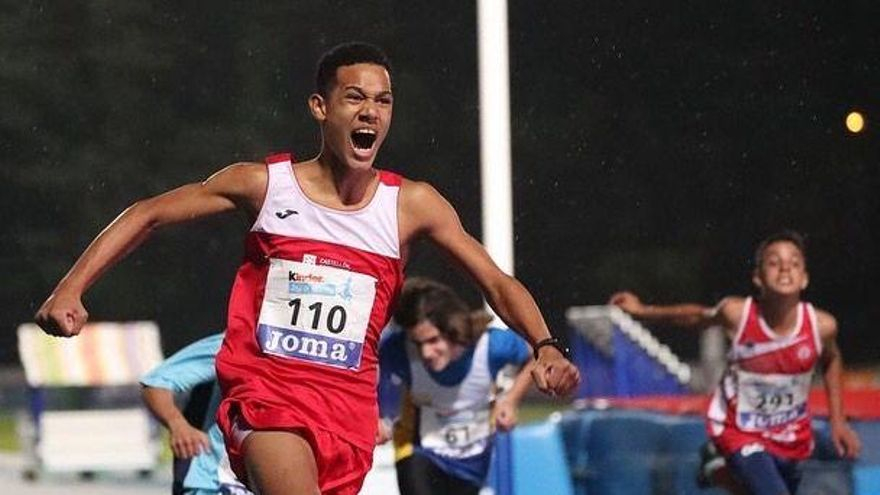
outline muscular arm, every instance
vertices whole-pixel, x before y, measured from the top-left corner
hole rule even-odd
[[[744,299],[736,297],[729,297],[724,299],[714,307],[710,307],[691,303],[664,305],[646,305],[634,294],[630,292],[620,292],[611,296],[609,303],[617,306],[638,320],[649,322],[664,323],[687,328],[696,328],[701,329],[715,325],[719,325],[725,328],[729,334],[735,330],[740,320]]]
[[[481,245],[464,230],[454,209],[441,195],[428,184],[405,181],[401,191],[401,203],[400,210],[402,241],[406,243],[418,236],[426,236],[453,259],[480,287],[489,304],[503,321],[511,328],[515,329],[532,345],[551,336],[550,332],[532,296],[519,281],[501,271]],[[575,387],[579,379],[576,369],[552,346],[543,346],[540,351],[539,358],[534,377],[539,389],[553,393],[567,393]],[[544,381],[550,372],[551,379],[550,386]],[[557,364],[556,369],[548,368],[551,363]]]
[[[821,362],[823,373],[823,381],[827,396],[829,408],[829,422],[831,426],[832,439],[838,452],[842,456],[853,458],[859,455],[861,447],[859,438],[847,423],[843,408],[842,393],[843,357],[837,344],[836,337],[838,330],[837,323],[833,316],[823,311],[819,310],[817,314],[820,336],[823,343]]]
[[[428,184],[407,181],[402,191],[402,230],[407,234],[405,242],[417,236],[426,236],[445,252],[479,284],[489,304],[502,320],[511,328],[517,329],[531,345],[551,335],[533,298],[520,282],[500,270],[480,243],[465,231],[453,207]]]
[[[137,202],[125,210],[95,238],[56,287],[35,316],[35,320],[47,333],[63,336],[77,335],[89,316],[81,302],[81,296],[103,273],[137,247],[156,229],[163,226],[198,219],[237,208],[241,208],[254,214],[261,203],[267,179],[265,169],[262,164],[235,164],[222,170],[203,182],[186,185],[160,195]]]

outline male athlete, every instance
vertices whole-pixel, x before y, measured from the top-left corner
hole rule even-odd
[[[844,415],[841,397],[842,356],[836,341],[839,326],[832,315],[800,299],[809,282],[803,237],[794,232],[786,231],[768,237],[760,243],[756,251],[752,281],[760,293],[756,298],[726,297],[714,309],[695,304],[662,306],[645,305],[632,293],[625,292],[612,295],[611,302],[642,321],[663,321],[682,326],[705,327],[718,324],[723,327],[731,341],[728,367],[713,395],[707,415],[707,429],[712,442],[725,459],[733,475],[751,493],[757,495],[779,495],[796,493],[800,477],[798,463],[811,455],[814,445],[807,401],[814,369],[822,364],[824,382],[828,397],[832,440],[839,454],[851,458],[858,456],[861,448],[860,440],[848,424]]]
[[[578,371],[564,356],[557,340],[553,339],[530,293],[516,280],[500,271],[481,245],[463,230],[455,209],[432,187],[372,166],[390,127],[394,100],[388,59],[380,49],[364,43],[347,43],[330,50],[319,61],[315,91],[307,103],[322,132],[323,144],[317,158],[293,165],[288,155],[275,155],[262,163],[236,163],[199,182],[133,204],[96,237],[38,311],[35,319],[50,335],[75,336],[88,318],[80,297],[101,275],[160,227],[239,209],[254,222],[245,239],[245,256],[231,291],[226,336],[216,362],[224,397],[218,415],[235,472],[259,494],[356,494],[371,463],[377,421],[376,390],[376,350],[379,333],[388,320],[401,285],[410,242],[424,236],[450,255],[478,284],[495,312],[512,328],[519,329],[538,354],[532,377],[541,391],[558,396],[569,393],[579,381]]]

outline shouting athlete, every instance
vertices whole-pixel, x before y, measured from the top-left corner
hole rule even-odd
[[[245,255],[230,293],[227,330],[216,364],[224,398],[217,415],[235,472],[259,494],[356,494],[371,464],[378,417],[376,401],[376,351],[379,334],[389,318],[400,289],[410,242],[425,237],[444,251],[474,279],[495,311],[511,328],[517,328],[538,353],[532,376],[539,390],[558,395],[568,394],[579,382],[578,370],[565,358],[529,292],[516,280],[501,271],[478,242],[465,232],[453,207],[432,187],[374,167],[376,156],[389,131],[394,103],[390,64],[382,50],[365,43],[348,43],[327,51],[318,64],[315,93],[308,98],[308,108],[321,129],[323,141],[317,158],[293,165],[288,154],[271,156],[266,163],[235,163],[206,179],[133,204],[94,239],[39,310],[35,320],[51,335],[76,336],[88,317],[80,297],[105,271],[145,240],[154,229],[237,209],[243,211],[253,223],[245,239]]]

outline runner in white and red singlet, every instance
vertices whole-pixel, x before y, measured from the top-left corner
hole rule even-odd
[[[308,100],[310,112],[321,128],[323,142],[317,158],[293,165],[287,155],[275,156],[264,163],[238,163],[223,169],[201,183],[190,184],[132,205],[96,237],[41,307],[34,319],[49,334],[69,337],[79,333],[88,316],[80,298],[105,271],[139,245],[156,228],[238,209],[254,223],[246,237],[246,252],[230,296],[226,337],[217,359],[218,379],[225,394],[218,415],[235,472],[258,494],[356,494],[370,466],[378,418],[376,402],[376,351],[378,338],[400,289],[409,244],[417,238],[427,238],[448,254],[477,282],[495,311],[512,328],[518,329],[538,353],[532,376],[541,391],[558,395],[568,394],[577,384],[580,376],[549,331],[530,293],[517,281],[501,271],[478,242],[465,232],[453,207],[432,186],[374,168],[374,161],[390,127],[393,104],[390,65],[382,50],[365,43],[347,43],[329,51],[319,61],[315,92]]]
[[[750,493],[764,495],[795,493],[800,477],[798,462],[810,456],[814,445],[807,401],[815,368],[822,364],[824,382],[829,401],[831,436],[839,455],[852,458],[859,454],[861,446],[857,436],[847,423],[841,400],[842,357],[836,341],[837,323],[832,315],[800,299],[809,282],[803,237],[794,232],[786,231],[771,236],[761,242],[756,252],[753,281],[759,292],[758,298],[727,297],[713,308],[692,304],[660,306],[643,304],[633,293],[625,292],[613,295],[610,301],[640,320],[663,321],[683,326],[705,327],[713,325],[722,325],[731,341],[727,368],[712,398],[706,416],[708,433],[717,450],[723,455],[733,475]]]

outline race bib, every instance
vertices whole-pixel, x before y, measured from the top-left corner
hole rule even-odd
[[[433,408],[423,408],[420,420],[420,442],[423,447],[446,456],[456,458],[470,457],[482,453],[487,447],[489,438],[491,434],[490,412],[486,410],[475,411],[467,410],[445,414]]]
[[[737,374],[739,391],[737,400],[736,419],[737,426],[744,431],[756,431],[779,428],[806,416],[807,400],[811,382],[811,372],[796,375],[764,374],[752,373],[740,370]]]
[[[265,292],[258,321],[258,338],[262,351],[267,354],[350,369],[359,369],[363,346],[375,297],[377,279],[368,275],[329,266],[270,258]]]

